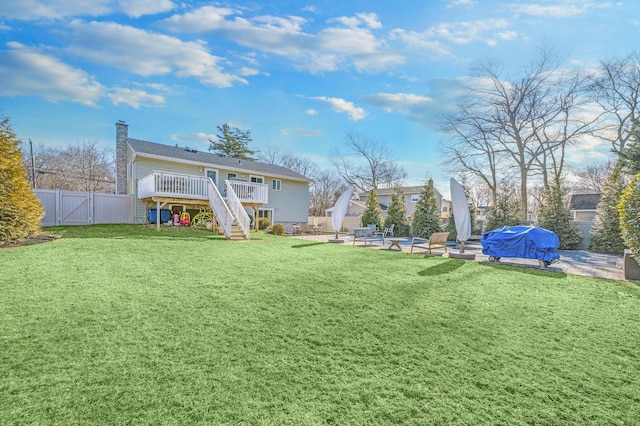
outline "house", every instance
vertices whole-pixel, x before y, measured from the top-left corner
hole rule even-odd
[[[593,221],[596,214],[597,207],[600,201],[601,194],[572,194],[570,201],[570,210],[573,216],[573,221]]]
[[[347,210],[344,217],[354,217],[361,216],[366,208],[366,206],[360,202],[352,199],[349,202]],[[332,207],[325,210],[325,217],[332,217],[333,213],[334,207]],[[387,206],[384,206],[385,211]]]
[[[409,217],[412,217],[421,193],[424,189],[424,186],[407,186],[409,187],[387,188],[380,188],[375,190],[377,199],[381,205],[390,206],[392,195],[397,189],[403,192],[406,210]],[[449,200],[444,200],[442,195],[438,190],[434,188],[435,197],[438,205],[438,209],[441,213],[441,218],[446,220],[449,216],[451,211],[451,204]],[[371,191],[369,191],[358,194],[361,203],[366,205],[366,201],[370,195]],[[386,214],[386,209],[384,209],[382,214]]]
[[[117,193],[134,195],[133,211],[134,223],[148,223],[149,210],[156,210],[155,218],[163,218],[161,210],[197,214],[200,209],[209,207],[227,238],[248,238],[252,221],[255,228],[259,217],[267,217],[274,223],[289,224],[307,222],[308,212],[310,179],[287,168],[257,162],[222,156],[212,153],[129,138],[127,124],[119,120],[116,126]],[[161,220],[156,220],[159,229]]]

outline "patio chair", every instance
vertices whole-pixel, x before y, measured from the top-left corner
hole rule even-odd
[[[412,238],[411,252],[413,252],[414,247],[426,249],[431,256],[431,250],[438,247],[440,248],[444,248],[445,252],[447,252],[447,239],[449,232],[442,232],[440,233],[433,233],[429,239],[422,239],[416,237]]]
[[[395,224],[391,224],[391,226],[384,229],[383,234],[382,232],[383,238],[386,237],[391,236],[389,237],[394,237],[394,232]]]

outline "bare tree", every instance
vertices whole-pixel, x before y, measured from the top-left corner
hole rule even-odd
[[[113,192],[115,186],[114,153],[98,146],[97,142],[89,141],[84,141],[61,148],[40,146],[34,150],[36,187],[44,189],[61,189],[75,191]],[[32,169],[31,158],[27,158],[25,163],[28,171]]]
[[[573,191],[577,193],[602,193],[615,167],[615,161],[609,159],[596,163],[590,164],[577,172],[578,181],[573,187]]]
[[[458,112],[445,115],[442,126],[450,138],[450,143],[444,148],[446,160],[443,165],[451,171],[467,176],[478,178],[489,189],[493,206],[497,201],[497,186],[500,179],[501,170],[497,169],[499,164],[504,164],[503,160],[506,154],[500,146],[494,143],[493,138],[488,130],[484,128],[484,120],[476,115],[470,108],[460,104]]]
[[[318,165],[312,161],[308,159],[288,153],[283,153],[279,148],[271,147],[267,147],[266,151],[260,151],[257,156],[256,160],[263,163],[280,166],[287,168],[310,178],[314,179],[318,172]]]
[[[608,126],[597,136],[610,143],[614,152],[621,152],[631,137],[631,132],[634,121],[640,119],[640,56],[639,52],[634,52],[621,59],[601,61],[598,74],[592,77],[591,88],[598,103],[605,112]]]
[[[324,216],[326,210],[332,208],[340,194],[346,190],[347,186],[340,176],[330,170],[324,170],[317,173],[315,180],[310,189],[309,198],[310,205],[309,208],[309,214],[312,216]]]
[[[363,137],[353,133],[347,133],[347,138],[345,144],[348,154],[343,154],[338,151],[334,151],[332,160],[340,176],[350,185],[360,192],[381,188],[390,188],[402,185],[407,175],[406,170],[393,161],[392,152],[383,144]]]
[[[565,151],[568,145],[591,133],[598,117],[589,117],[586,121],[581,110],[585,102],[582,93],[585,79],[574,73],[561,72],[557,60],[547,50],[541,49],[539,54],[519,78],[507,78],[498,66],[490,62],[478,65],[472,69],[473,84],[464,85],[465,96],[455,113],[445,116],[442,128],[452,137],[452,141],[446,150],[450,163],[460,171],[464,170],[481,178],[493,192],[494,204],[496,200],[497,181],[508,176],[509,170],[513,170],[519,187],[521,220],[528,220],[528,187],[530,179],[539,176],[547,188],[551,176],[558,183],[565,167]]]

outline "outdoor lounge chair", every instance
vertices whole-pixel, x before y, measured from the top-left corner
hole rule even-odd
[[[428,251],[430,256],[432,249],[437,248],[444,248],[445,252],[447,252],[447,238],[450,232],[442,232],[440,233],[433,233],[429,239],[424,239],[416,237],[412,238],[411,252],[413,252],[414,247],[418,248],[422,248]]]

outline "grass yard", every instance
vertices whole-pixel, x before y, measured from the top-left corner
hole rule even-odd
[[[230,242],[204,231],[165,228],[160,232],[140,226],[53,227],[62,238],[50,243],[0,250],[0,424],[271,424],[275,425],[356,424],[542,424],[638,424],[640,417],[640,288],[632,284],[443,258],[257,234],[248,242]]]

